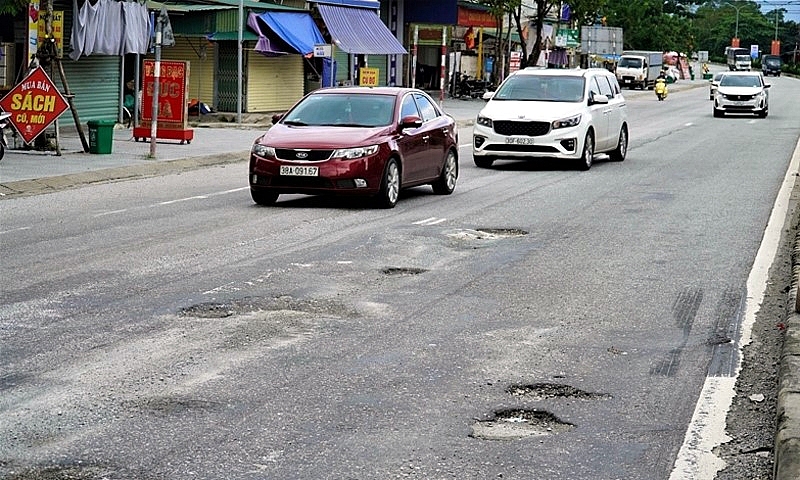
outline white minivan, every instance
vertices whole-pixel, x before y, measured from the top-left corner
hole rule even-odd
[[[596,153],[607,153],[612,160],[624,161],[629,143],[626,103],[614,74],[604,69],[553,69],[527,68],[510,74],[495,92],[489,92],[484,97],[489,101],[478,115],[473,131],[473,159],[477,167],[488,168],[498,159],[521,159],[552,158],[569,160],[582,170],[591,168]]]

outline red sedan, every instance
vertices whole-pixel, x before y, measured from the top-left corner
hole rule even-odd
[[[446,195],[454,191],[458,175],[458,133],[454,119],[443,112],[427,94],[417,89],[391,87],[346,87],[320,89],[307,95],[285,114],[273,118],[274,125],[253,144],[249,164],[249,180],[252,199],[259,205],[273,205],[281,194],[351,194],[371,196],[381,208],[395,207],[401,189],[427,184],[432,185],[434,193]]]

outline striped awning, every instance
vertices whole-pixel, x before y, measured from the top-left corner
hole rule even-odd
[[[317,7],[337,49],[353,54],[371,54],[375,55],[406,54],[406,50],[383,23],[375,10],[328,4],[318,4]]]

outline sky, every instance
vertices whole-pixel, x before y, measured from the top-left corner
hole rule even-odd
[[[786,10],[785,19],[794,21],[800,23],[800,0],[756,0],[761,6],[761,10],[765,13],[773,10],[777,8],[781,8]]]

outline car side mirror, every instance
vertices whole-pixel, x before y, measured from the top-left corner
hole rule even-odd
[[[766,89],[771,87],[771,84],[765,84],[763,88],[765,88]]]
[[[271,118],[273,125],[278,123],[282,118],[284,114],[283,113],[279,113],[277,114],[273,114]]]
[[[495,91],[487,91],[482,95],[482,99],[486,101],[490,100],[494,95],[495,93]]]
[[[414,115],[410,115],[402,118],[400,122],[400,126],[401,130],[409,128],[419,128],[424,123],[420,117]]]
[[[593,94],[590,99],[589,101],[589,105],[600,104],[607,104],[609,103],[609,99],[606,95],[600,94]]]

